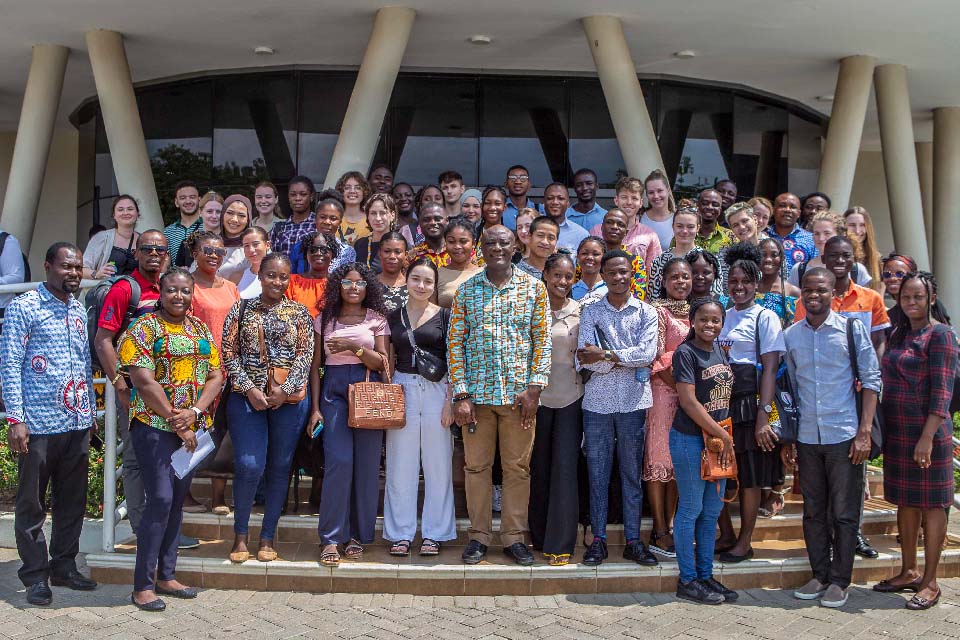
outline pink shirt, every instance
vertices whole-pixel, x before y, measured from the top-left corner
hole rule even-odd
[[[350,325],[345,325],[335,321],[323,328],[321,324],[321,315],[314,319],[314,329],[318,334],[323,333],[326,365],[339,365],[362,364],[361,360],[353,352],[342,352],[335,354],[331,354],[327,346],[330,338],[335,337],[355,341],[366,349],[373,350],[375,346],[375,336],[390,336],[390,331],[385,317],[374,311],[368,309],[362,322]]]
[[[638,221],[633,228],[629,230],[622,241],[628,252],[641,257],[648,270],[654,259],[662,253],[662,248],[657,233],[650,227]],[[602,238],[601,225],[597,224],[590,230],[591,234]]]

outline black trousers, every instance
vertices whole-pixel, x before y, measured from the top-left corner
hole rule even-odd
[[[841,443],[829,445],[814,445],[799,443],[797,447],[801,491],[804,499],[803,524],[804,538],[814,578],[823,584],[834,584],[846,590],[851,581],[864,487],[863,465],[852,465],[848,457],[852,439]]]
[[[18,489],[15,508],[15,536],[20,557],[23,565],[17,573],[23,584],[28,587],[39,581],[48,579],[51,574],[62,575],[75,569],[86,503],[90,429],[47,435],[30,435],[27,454],[18,455]],[[45,497],[49,485],[51,489],[52,531],[49,552],[43,529],[46,513]]]
[[[579,493],[578,470],[582,437],[582,422],[581,399],[565,407],[557,409],[540,406],[537,411],[536,430],[530,465],[530,501],[528,511],[529,524],[533,546],[546,553],[557,554],[572,554],[576,543],[579,515]]]

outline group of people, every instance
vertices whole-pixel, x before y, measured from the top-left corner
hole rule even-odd
[[[501,550],[520,566],[534,564],[536,550],[553,567],[570,563],[583,528],[583,565],[596,566],[608,559],[607,524],[622,511],[625,559],[646,566],[674,557],[679,567],[678,597],[707,604],[735,601],[738,595],[713,577],[714,554],[727,564],[750,560],[756,518],[781,513],[789,469],[804,501],[804,536],[814,577],[794,595],[835,608],[845,604],[856,554],[877,556],[861,533],[867,458],[876,457],[874,419],[883,410],[884,497],[898,506],[903,553],[902,571],[873,587],[880,591],[913,591],[908,608],[926,609],[938,602],[937,565],[953,491],[950,407],[958,343],[937,295],[936,280],[906,255],[879,256],[868,211],[858,207],[835,214],[825,193],[739,200],[736,185],[729,179],[677,203],[663,172],[618,181],[611,209],[596,203],[597,175],[587,168],[574,174],[575,203],[564,183],[546,185],[539,205],[529,197],[530,171],[520,165],[508,169],[504,185],[469,190],[454,170],[416,191],[385,167],[344,174],[335,188],[318,193],[310,179],[299,175],[288,182],[289,217],[282,216],[274,184],[260,183],[250,198],[201,191],[190,181],[176,187],[177,221],[162,230],[136,231],[137,199],[123,194],[113,203],[114,228],[93,236],[85,252],[66,242],[49,247],[44,284],[9,303],[0,344],[11,448],[21,454],[16,530],[29,602],[49,604],[51,584],[94,589],[74,565],[86,482],[86,448],[96,409],[92,375],[94,361],[119,394],[125,495],[138,546],[132,603],[149,612],[166,608],[161,596],[193,598],[197,591],[175,580],[182,511],[193,506],[190,474],[178,478],[170,459],[178,448],[195,449],[199,431],[212,428],[217,449],[199,468],[212,477],[214,513],[230,514],[223,492],[227,477],[233,477],[233,562],[277,560],[274,541],[297,449],[311,439],[322,454],[318,531],[323,566],[361,558],[375,537],[381,470],[385,472],[383,535],[393,556],[408,556],[420,529],[419,555],[434,556],[457,535],[454,508],[455,448],[462,446],[469,528],[463,563],[479,564],[496,538],[491,514],[499,501]],[[350,384],[391,379],[404,388],[406,425],[387,431],[349,427]],[[93,337],[76,296],[81,276],[108,279]],[[777,389],[791,380],[800,418],[795,441],[781,442]],[[702,479],[701,462],[708,446],[723,469],[737,468],[735,481]],[[52,483],[54,530],[49,559],[42,527],[47,483]],[[265,510],[256,545],[249,538],[249,519],[258,493]],[[724,495],[739,495],[739,531],[735,531]],[[645,496],[654,526],[647,540],[640,531]],[[922,572],[915,556],[921,522],[926,553]],[[421,473],[425,500],[417,508]]]

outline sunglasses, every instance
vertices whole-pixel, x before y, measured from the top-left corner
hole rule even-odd
[[[343,279],[341,282],[341,287],[344,289],[357,288],[361,290],[367,288],[367,282],[363,280],[354,281],[347,279]]]
[[[901,271],[892,272],[890,271],[883,271],[881,275],[883,279],[888,279],[892,278],[903,279],[907,274],[907,272]]]
[[[331,248],[325,245],[311,245],[309,252],[312,255],[321,255],[333,253],[332,252]]]
[[[142,245],[139,249],[142,253],[149,254],[155,252],[159,255],[163,255],[167,254],[168,250],[168,246],[158,245]]]
[[[226,256],[226,249],[222,247],[218,248],[207,246],[202,246],[202,253],[207,256],[215,255],[222,258]]]

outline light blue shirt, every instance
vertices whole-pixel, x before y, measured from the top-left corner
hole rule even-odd
[[[837,444],[854,439],[859,429],[853,375],[847,341],[847,319],[832,310],[821,326],[815,330],[805,318],[784,330],[788,371],[795,381],[800,413],[800,425],[798,441],[805,444]],[[878,360],[867,329],[858,319],[852,323],[857,362],[863,388],[881,392],[881,379]]]
[[[563,223],[559,225],[559,231],[557,247],[559,249],[565,248],[571,251],[575,255],[581,241],[590,235],[582,226],[567,219],[565,219]]]
[[[592,289],[582,280],[578,280],[573,286],[571,290],[571,297],[575,300],[580,301],[584,299],[588,294],[598,299],[606,295],[607,291],[607,285],[601,278]]]
[[[520,209],[515,206],[508,195],[505,209],[502,216],[502,224],[506,226],[512,231],[516,232],[516,220]],[[536,204],[533,200],[528,197],[526,203],[523,208],[531,208],[536,210],[541,214],[545,213],[542,205]]]
[[[21,248],[17,238],[12,235],[8,234],[4,245],[2,254],[0,254],[0,284],[18,284],[25,281],[25,272]],[[0,296],[0,309],[6,308],[9,304],[16,294],[4,294]]]
[[[94,421],[95,402],[85,310],[79,301],[70,296],[66,303],[58,299],[42,283],[37,289],[18,296],[7,307],[0,339],[0,368],[5,406],[9,417],[26,425],[32,435],[48,435],[90,428]]]
[[[596,225],[601,224],[607,211],[595,202],[593,208],[586,213],[581,213],[575,210],[572,206],[567,209],[566,214],[567,219],[577,224],[588,231]]]

